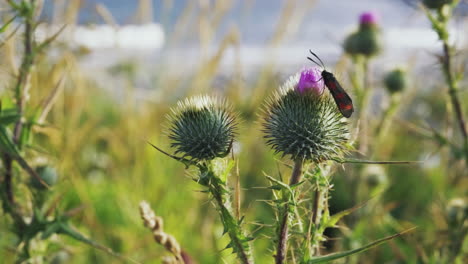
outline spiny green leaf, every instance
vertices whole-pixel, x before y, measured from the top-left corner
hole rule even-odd
[[[229,174],[234,167],[235,165],[235,161],[233,160],[229,160],[229,161],[223,173],[222,174],[221,176],[220,174],[221,179],[226,180]]]
[[[41,238],[42,239],[46,239],[50,237],[52,235],[58,232],[61,228],[61,223],[59,222],[54,222],[47,225],[47,226],[44,232],[42,233]]]
[[[350,214],[360,208],[364,206],[367,202],[366,200],[364,203],[358,205],[353,207],[337,213],[331,216],[327,221],[324,227],[324,229],[330,227],[334,227],[339,220],[345,216]]]
[[[57,232],[58,233],[64,234],[75,239],[76,240],[84,243],[101,250],[115,257],[129,261],[133,263],[140,263],[128,257],[123,256],[115,252],[111,249],[100,244],[84,236],[84,235],[70,227],[68,223],[64,222],[60,222],[60,227]]]
[[[335,157],[336,158],[334,158],[329,159],[342,164],[346,163],[357,164],[391,164],[398,165],[396,164],[404,165],[415,164],[419,163],[423,163],[423,161],[372,161],[368,160],[352,159],[343,159]]]
[[[9,125],[19,120],[20,116],[18,113],[16,109],[5,109],[0,111],[0,125],[5,126]]]
[[[282,189],[287,190],[291,193],[292,193],[292,191],[289,185],[286,184],[270,176],[266,176],[268,180],[269,180],[274,183],[275,183],[277,184],[273,186],[277,186],[277,187]]]
[[[311,259],[306,262],[307,264],[324,263],[335,260],[353,255],[359,253],[363,252],[379,245],[397,237],[398,237],[415,229],[417,227],[414,227],[399,233],[380,239],[370,243],[362,247],[355,249],[336,253],[318,257],[315,257]]]
[[[272,185],[266,188],[269,189],[276,190],[280,190],[283,188],[279,185]]]
[[[46,47],[59,36],[66,27],[68,25],[63,25],[56,33],[47,39],[36,48],[36,51],[39,52],[40,52]]]
[[[30,174],[30,176],[35,178],[36,179],[47,188],[49,187],[39,176],[29,165],[21,156],[18,149],[17,148],[7,130],[4,126],[0,126],[0,150],[6,153],[11,156],[11,158],[17,161],[20,166]]]
[[[249,236],[250,237],[245,237],[244,242],[247,242],[252,241],[256,238],[255,237]]]
[[[303,184],[305,181],[301,181],[295,184],[290,185],[290,188],[293,189],[294,189]]]
[[[5,126],[0,126],[0,150],[8,154],[8,155],[15,156],[13,157],[19,156],[19,152],[14,143],[11,136],[8,132],[8,131]]]
[[[233,248],[233,246],[232,241],[228,243],[225,247],[225,248],[222,249],[222,251],[232,248]]]
[[[196,165],[196,163],[190,160],[186,159],[182,157],[178,157],[170,154],[166,152],[158,147],[149,142],[146,142],[149,144],[154,148],[160,152],[171,158],[175,160],[183,163],[186,167],[187,168],[191,165]]]

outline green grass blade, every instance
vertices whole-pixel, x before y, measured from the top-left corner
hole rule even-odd
[[[355,249],[337,253],[327,255],[314,258],[305,263],[309,264],[320,263],[324,263],[335,260],[353,255],[359,253],[363,252],[377,246],[390,240],[400,236],[415,229],[417,227],[414,227],[399,233],[380,239],[370,243],[362,247]]]
[[[112,250],[112,249],[102,245],[86,237],[82,234],[71,227],[66,223],[61,222],[63,223],[59,223],[59,227],[56,232],[57,233],[66,235],[76,240],[89,245],[106,253],[117,258],[133,263],[137,264],[141,263],[133,259],[122,255]]]
[[[16,15],[9,20],[2,26],[0,28],[0,33],[6,32],[5,31],[9,26],[17,17],[17,15]]]
[[[17,121],[20,117],[20,115],[16,113],[0,113],[0,125],[6,126],[11,124]]]

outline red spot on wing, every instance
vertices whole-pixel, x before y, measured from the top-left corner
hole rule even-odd
[[[354,111],[351,98],[349,96],[336,80],[333,78],[329,78],[331,79],[325,80],[325,85],[327,86],[331,93],[340,111],[343,116],[349,118],[352,114]]]
[[[340,109],[344,110],[348,110],[352,109],[353,106],[350,104],[340,103],[339,105]]]

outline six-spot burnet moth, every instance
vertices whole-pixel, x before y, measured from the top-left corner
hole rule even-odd
[[[327,88],[328,88],[335,101],[336,105],[337,105],[339,110],[344,117],[349,118],[352,114],[354,110],[352,100],[336,79],[333,74],[325,70],[325,66],[321,59],[314,53],[310,49],[309,51],[320,63],[320,64],[310,57],[306,57],[313,62],[319,66],[323,68],[321,75]]]

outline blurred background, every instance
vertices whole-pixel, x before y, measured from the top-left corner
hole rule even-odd
[[[318,54],[354,99],[364,88],[372,91],[361,109],[350,120],[353,140],[357,142],[348,157],[379,160],[424,160],[424,163],[405,166],[334,165],[332,169],[335,186],[330,203],[334,213],[371,199],[365,207],[343,221],[340,229],[326,231],[331,241],[324,245],[324,253],[357,247],[415,225],[420,226],[413,234],[342,262],[347,263],[429,263],[450,244],[448,210],[451,199],[460,199],[465,205],[468,189],[466,161],[441,142],[436,131],[460,146],[462,140],[454,120],[438,58],[443,49],[426,16],[415,1],[377,0],[271,0],[267,1],[229,0],[209,1],[155,0],[44,0],[36,35],[40,42],[67,25],[48,50],[38,60],[31,77],[30,112],[55,88],[58,92],[57,99],[44,125],[36,128],[33,162],[40,163],[45,160],[59,170],[59,180],[50,198],[58,203],[61,210],[75,210],[72,224],[84,234],[113,250],[143,263],[160,263],[165,251],[142,225],[138,211],[138,202],[146,199],[165,221],[165,230],[176,237],[184,249],[199,263],[234,263],[235,256],[224,249],[228,241],[222,234],[222,227],[209,200],[180,164],[155,151],[146,141],[169,151],[169,142],[164,132],[167,114],[177,101],[189,96],[203,93],[221,95],[231,102],[243,120],[238,143],[239,173],[233,173],[233,186],[238,175],[242,188],[242,212],[246,215],[247,229],[259,237],[253,242],[258,263],[272,263],[271,227],[275,213],[265,201],[272,198],[264,175],[288,174],[288,168],[263,144],[258,117],[263,102],[291,75],[312,64],[306,58],[309,49]],[[103,252],[65,237],[56,236],[46,247],[38,240],[36,253],[52,263],[120,263],[118,259]],[[358,61],[344,51],[345,38],[359,28],[359,16],[368,10],[378,14],[378,26],[382,42],[381,52],[369,59],[364,73]],[[453,68],[463,76],[467,69],[467,3],[462,0],[449,27],[451,43],[457,47]],[[11,73],[18,63],[22,35],[17,33],[1,47],[1,94],[7,96],[13,79]],[[398,67],[403,68],[408,85],[396,96],[387,90],[384,80],[387,72]],[[466,114],[468,98],[466,78],[461,78],[459,94]],[[8,249],[13,237],[1,226],[0,246]],[[6,250],[0,252],[0,259],[13,260],[13,253]],[[356,79],[367,79],[360,85]]]

